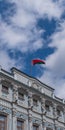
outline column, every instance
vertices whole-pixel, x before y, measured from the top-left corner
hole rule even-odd
[[[44,122],[44,114],[46,113],[45,106],[45,99],[41,97],[41,105],[42,117],[42,130],[45,130],[45,128],[44,125],[45,127]]]
[[[43,114],[45,114],[46,110],[45,109],[45,99],[41,97],[41,109]]]
[[[7,130],[12,130],[12,114],[9,114],[7,120],[8,124],[7,122]]]
[[[32,108],[33,104],[32,97],[32,92],[29,91],[28,94],[28,130],[33,130],[32,127],[33,127],[32,124]]]
[[[43,130],[46,130],[46,122],[43,122]]]
[[[16,111],[17,110],[13,109],[12,114],[12,130],[17,130],[17,120],[16,115]]]
[[[25,124],[25,130],[29,130],[28,127],[28,119],[26,119]]]
[[[54,122],[54,129],[57,130],[56,122],[55,121],[57,118],[57,108],[56,110],[57,106],[56,104],[53,104],[53,110]]]

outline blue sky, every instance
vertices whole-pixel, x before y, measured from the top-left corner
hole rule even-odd
[[[55,88],[55,91],[56,95],[62,98],[65,98],[65,0],[0,0],[0,64],[2,67],[3,68],[9,71],[12,66],[16,67],[27,74],[30,75],[30,70],[32,67],[32,76],[37,78],[41,81]],[[31,67],[31,60],[37,58],[43,59],[46,61],[46,65],[36,65]]]

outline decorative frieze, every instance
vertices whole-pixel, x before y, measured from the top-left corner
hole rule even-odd
[[[5,106],[0,106],[0,114],[1,112],[4,113],[11,114],[12,113],[11,109],[4,107]]]
[[[28,118],[28,116],[24,113],[19,112],[17,110],[16,114],[16,117],[20,119],[20,118],[24,120],[27,120]]]
[[[42,124],[42,120],[41,120],[37,118],[32,117],[32,120],[33,124],[38,124],[38,125]]]

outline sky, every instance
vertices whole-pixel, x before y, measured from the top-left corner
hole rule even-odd
[[[8,71],[13,67],[15,67],[19,69],[29,75],[37,78],[42,82],[54,88],[55,90],[55,95],[61,98],[65,98],[65,0],[0,0],[0,64],[2,67],[4,69]],[[39,65],[31,66],[31,62],[33,59],[37,59],[38,58],[44,60],[45,60],[46,64],[44,65]]]

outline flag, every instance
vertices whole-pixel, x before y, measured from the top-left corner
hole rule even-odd
[[[32,61],[32,65],[39,64],[45,64],[45,61],[40,59],[33,59]]]

